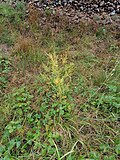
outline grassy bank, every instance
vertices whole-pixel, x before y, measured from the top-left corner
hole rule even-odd
[[[119,57],[120,53],[119,32],[117,28],[113,25],[105,26],[99,26],[94,23],[82,22],[78,25],[68,23],[67,19],[60,19],[57,14],[53,15],[48,10],[44,13],[39,13],[39,11],[33,8],[29,8],[29,12],[26,16],[26,4],[19,2],[15,9],[3,3],[0,7],[1,14],[0,21],[0,65],[1,71],[0,84],[1,88],[0,125],[0,158],[3,160],[87,160],[120,160],[120,126],[119,122],[120,108],[120,90],[119,86],[120,78],[120,70]],[[41,19],[44,15],[47,19],[45,25],[40,25]],[[57,26],[53,23],[57,21]]]

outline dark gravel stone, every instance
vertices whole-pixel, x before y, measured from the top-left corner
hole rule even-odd
[[[79,15],[79,13],[81,13],[85,16],[82,17],[88,17],[84,19],[86,19],[90,18],[90,20],[93,16],[93,20],[97,22],[98,23],[102,23],[103,20],[103,24],[107,24],[115,22],[117,22],[111,17],[116,15],[120,16],[120,0],[23,0],[29,4],[31,4],[40,10],[50,9],[54,11],[55,10],[59,10],[60,16],[66,15],[70,20],[71,17],[71,21],[75,21],[75,23],[79,22],[81,18]],[[17,0],[12,0],[12,3],[17,3]],[[7,0],[0,0],[0,2],[6,1],[7,3]],[[107,16],[104,16],[105,15]]]

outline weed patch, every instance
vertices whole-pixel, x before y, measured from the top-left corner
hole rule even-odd
[[[5,89],[8,81],[8,73],[10,72],[11,68],[11,64],[9,60],[9,59],[2,57],[0,57],[0,70],[1,74],[0,81],[0,90],[4,89],[4,87]]]

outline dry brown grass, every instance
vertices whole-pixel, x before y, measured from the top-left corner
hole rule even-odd
[[[29,51],[33,46],[33,39],[29,37],[24,37],[20,36],[17,40],[15,46],[14,44],[14,48],[13,48],[15,52],[21,52],[28,53]]]
[[[40,17],[40,13],[34,6],[30,5],[28,7],[29,14],[28,12],[28,22],[33,25],[35,24],[39,24],[38,23]]]

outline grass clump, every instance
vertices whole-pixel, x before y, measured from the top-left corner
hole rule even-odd
[[[1,34],[0,39],[0,43],[7,43],[9,45],[13,45],[15,41],[16,35],[17,37],[18,30],[20,30],[20,27],[23,22],[23,21],[25,18],[25,4],[22,0],[21,2],[17,2],[15,8],[11,5],[8,4],[10,3],[1,3],[0,8],[0,15],[1,13],[0,20],[0,32]]]
[[[15,25],[20,24],[21,20],[23,20],[25,15],[25,4],[22,2],[17,2],[15,8],[14,8],[8,4],[4,3],[1,3],[0,10],[0,11],[2,15],[2,17],[4,20],[5,21],[9,23],[13,23]]]

